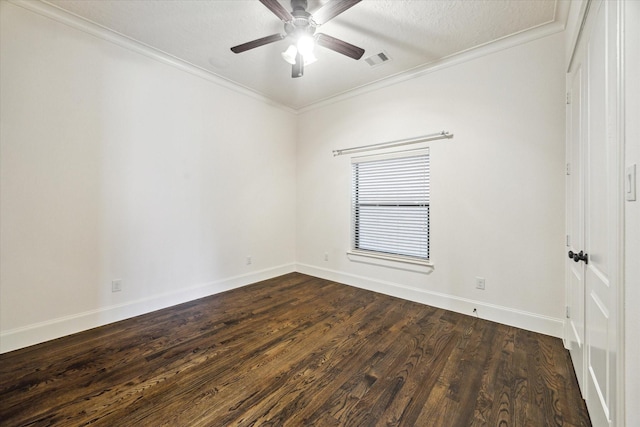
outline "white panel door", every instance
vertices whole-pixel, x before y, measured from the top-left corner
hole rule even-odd
[[[616,286],[617,242],[618,236],[616,200],[618,191],[616,162],[618,158],[616,82],[615,75],[616,53],[616,2],[601,2],[593,12],[595,17],[587,46],[588,69],[587,86],[588,101],[586,153],[585,230],[585,250],[589,255],[585,273],[586,300],[587,388],[586,400],[594,425],[609,425],[615,414],[616,357],[617,293]]]
[[[575,54],[568,81],[572,97],[568,112],[568,137],[567,152],[571,168],[567,177],[569,252],[573,260],[568,259],[567,280],[569,315],[566,335],[577,377],[593,423],[595,427],[622,425],[616,422],[616,412],[618,329],[618,286],[620,274],[620,215],[622,190],[620,185],[621,157],[618,115],[618,49],[619,19],[617,2],[592,1],[581,43]]]
[[[586,376],[585,351],[585,335],[584,331],[585,323],[585,285],[584,280],[585,268],[582,262],[574,260],[574,255],[584,248],[584,191],[583,184],[584,180],[583,171],[583,151],[581,146],[583,135],[582,128],[584,121],[582,105],[583,75],[582,63],[578,63],[573,72],[569,75],[570,99],[568,105],[567,123],[568,131],[567,157],[568,161],[567,168],[567,248],[568,252],[567,267],[567,304],[568,308],[567,315],[568,319],[565,335],[576,373],[583,396],[585,392],[584,380]]]

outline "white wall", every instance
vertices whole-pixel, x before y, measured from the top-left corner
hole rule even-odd
[[[624,2],[625,12],[625,36],[625,94],[625,166],[636,165],[636,202],[625,202],[625,336],[626,420],[626,426],[640,426],[640,409],[637,404],[640,400],[640,367],[638,363],[640,359],[640,312],[638,308],[640,304],[640,239],[640,181],[638,177],[640,172],[640,96],[640,32],[640,2],[628,0]]]
[[[295,255],[295,165],[296,115],[288,112],[4,1],[0,3],[1,176],[0,199],[0,352],[9,350],[294,270]],[[123,291],[111,293],[112,279],[122,279]],[[244,264],[248,254],[254,259],[250,267]]]
[[[297,222],[297,258],[300,270],[355,285],[471,314],[475,306],[480,316],[561,337],[564,311],[564,92],[564,45],[562,32],[538,40],[455,65],[400,83],[305,112],[299,118]],[[431,142],[431,253],[435,267],[430,275],[350,261],[345,254],[350,245],[350,165],[348,156],[332,157],[331,150],[423,135],[443,130],[453,132],[454,140]],[[486,291],[475,290],[475,276],[486,278]],[[324,261],[324,252],[329,253],[329,261]]]

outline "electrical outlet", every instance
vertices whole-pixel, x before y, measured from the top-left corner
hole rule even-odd
[[[483,290],[485,289],[485,279],[481,277],[476,277],[475,281],[477,290],[478,289]]]
[[[112,289],[111,287],[112,292],[120,292],[122,289],[122,280],[120,279],[116,280],[113,280],[112,283]]]
[[[252,258],[251,256],[247,256],[246,259],[246,265],[251,265],[252,263]]]
[[[327,252],[325,252],[324,255],[324,261],[328,261],[329,260],[329,256]]]

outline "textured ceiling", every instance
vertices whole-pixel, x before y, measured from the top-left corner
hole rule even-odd
[[[230,47],[271,34],[283,32],[283,23],[257,0],[49,0],[48,3],[185,61],[261,94],[281,104],[297,109],[388,77],[398,75],[465,51],[538,27],[551,24],[557,19],[556,0],[363,0],[317,30],[366,49],[363,58],[357,61],[321,47],[316,47],[317,62],[306,67],[304,77],[291,79],[291,67],[280,55],[289,45],[287,39],[239,54],[231,53]],[[372,68],[364,59],[383,51],[390,57],[390,61]],[[312,13],[328,0],[309,0],[308,11]],[[291,10],[289,0],[279,0],[287,10]]]

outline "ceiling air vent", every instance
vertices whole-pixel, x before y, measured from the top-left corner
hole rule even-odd
[[[390,60],[390,59],[387,53],[383,51],[379,53],[366,58],[365,57],[365,61],[372,67],[375,67],[380,65]]]

